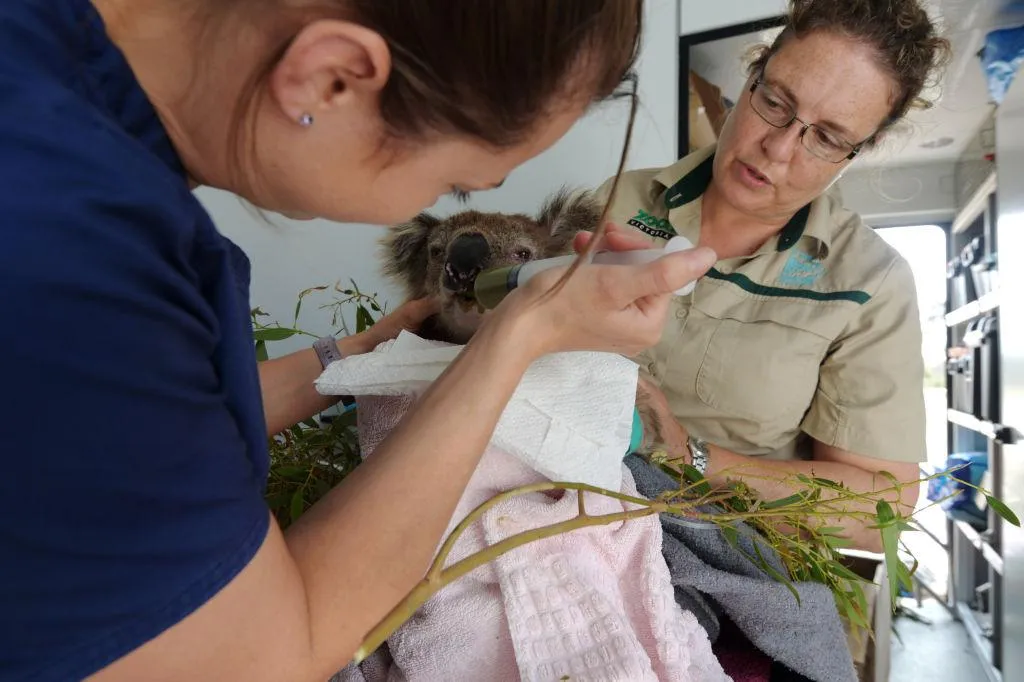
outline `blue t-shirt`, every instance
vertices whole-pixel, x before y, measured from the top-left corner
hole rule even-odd
[[[220,233],[188,188],[183,167],[149,101],[88,0],[3,0],[0,4],[0,380],[4,396],[0,406],[0,681],[81,679],[163,632],[205,603],[244,568],[264,540],[270,519],[263,495],[268,463],[267,440],[249,317],[249,260]]]

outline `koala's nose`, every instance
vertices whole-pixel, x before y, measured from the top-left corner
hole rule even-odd
[[[445,266],[445,283],[447,287],[455,291],[465,290],[472,286],[477,275],[482,271],[490,257],[490,250],[489,245],[485,237],[478,233],[460,235],[450,246]]]

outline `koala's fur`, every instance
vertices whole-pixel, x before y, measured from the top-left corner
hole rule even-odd
[[[512,214],[466,210],[442,219],[425,212],[406,223],[393,226],[382,241],[384,249],[384,273],[402,285],[408,298],[436,296],[443,307],[439,314],[427,320],[418,334],[425,338],[459,344],[466,343],[480,325],[482,315],[469,299],[475,274],[480,271],[532,260],[573,253],[573,238],[578,232],[596,230],[602,208],[589,191],[571,192],[563,187],[547,199],[535,217],[520,213]]]

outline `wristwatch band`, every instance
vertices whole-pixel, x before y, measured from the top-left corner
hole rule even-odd
[[[701,475],[706,475],[709,461],[709,448],[707,442],[692,435],[688,437],[687,444],[689,450],[691,454],[691,465],[701,473]]]
[[[324,369],[334,361],[341,360],[343,356],[338,346],[337,341],[333,336],[325,336],[317,339],[313,344],[313,348],[317,355]]]

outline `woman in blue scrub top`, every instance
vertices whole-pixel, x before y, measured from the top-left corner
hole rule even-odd
[[[219,233],[190,190],[202,184],[232,191],[262,208],[290,215],[384,225],[409,218],[444,194],[490,189],[520,164],[554,144],[592,103],[610,97],[634,61],[642,0],[521,0],[506,2],[387,0],[6,0],[0,3],[0,353],[6,399],[0,418],[0,680],[325,680],[350,660],[361,638],[420,579],[504,406],[529,363],[543,353],[577,348],[634,353],[657,341],[670,293],[703,273],[714,256],[701,250],[642,267],[583,267],[553,296],[543,296],[562,272],[540,277],[508,299],[373,457],[284,534],[275,524],[262,498],[268,463],[266,437],[329,406],[311,385],[323,366],[314,348],[256,366],[248,312],[249,261]],[[338,353],[358,353],[424,318],[432,304],[415,300],[365,334],[337,340]],[[607,237],[608,248],[635,248],[620,235]]]

